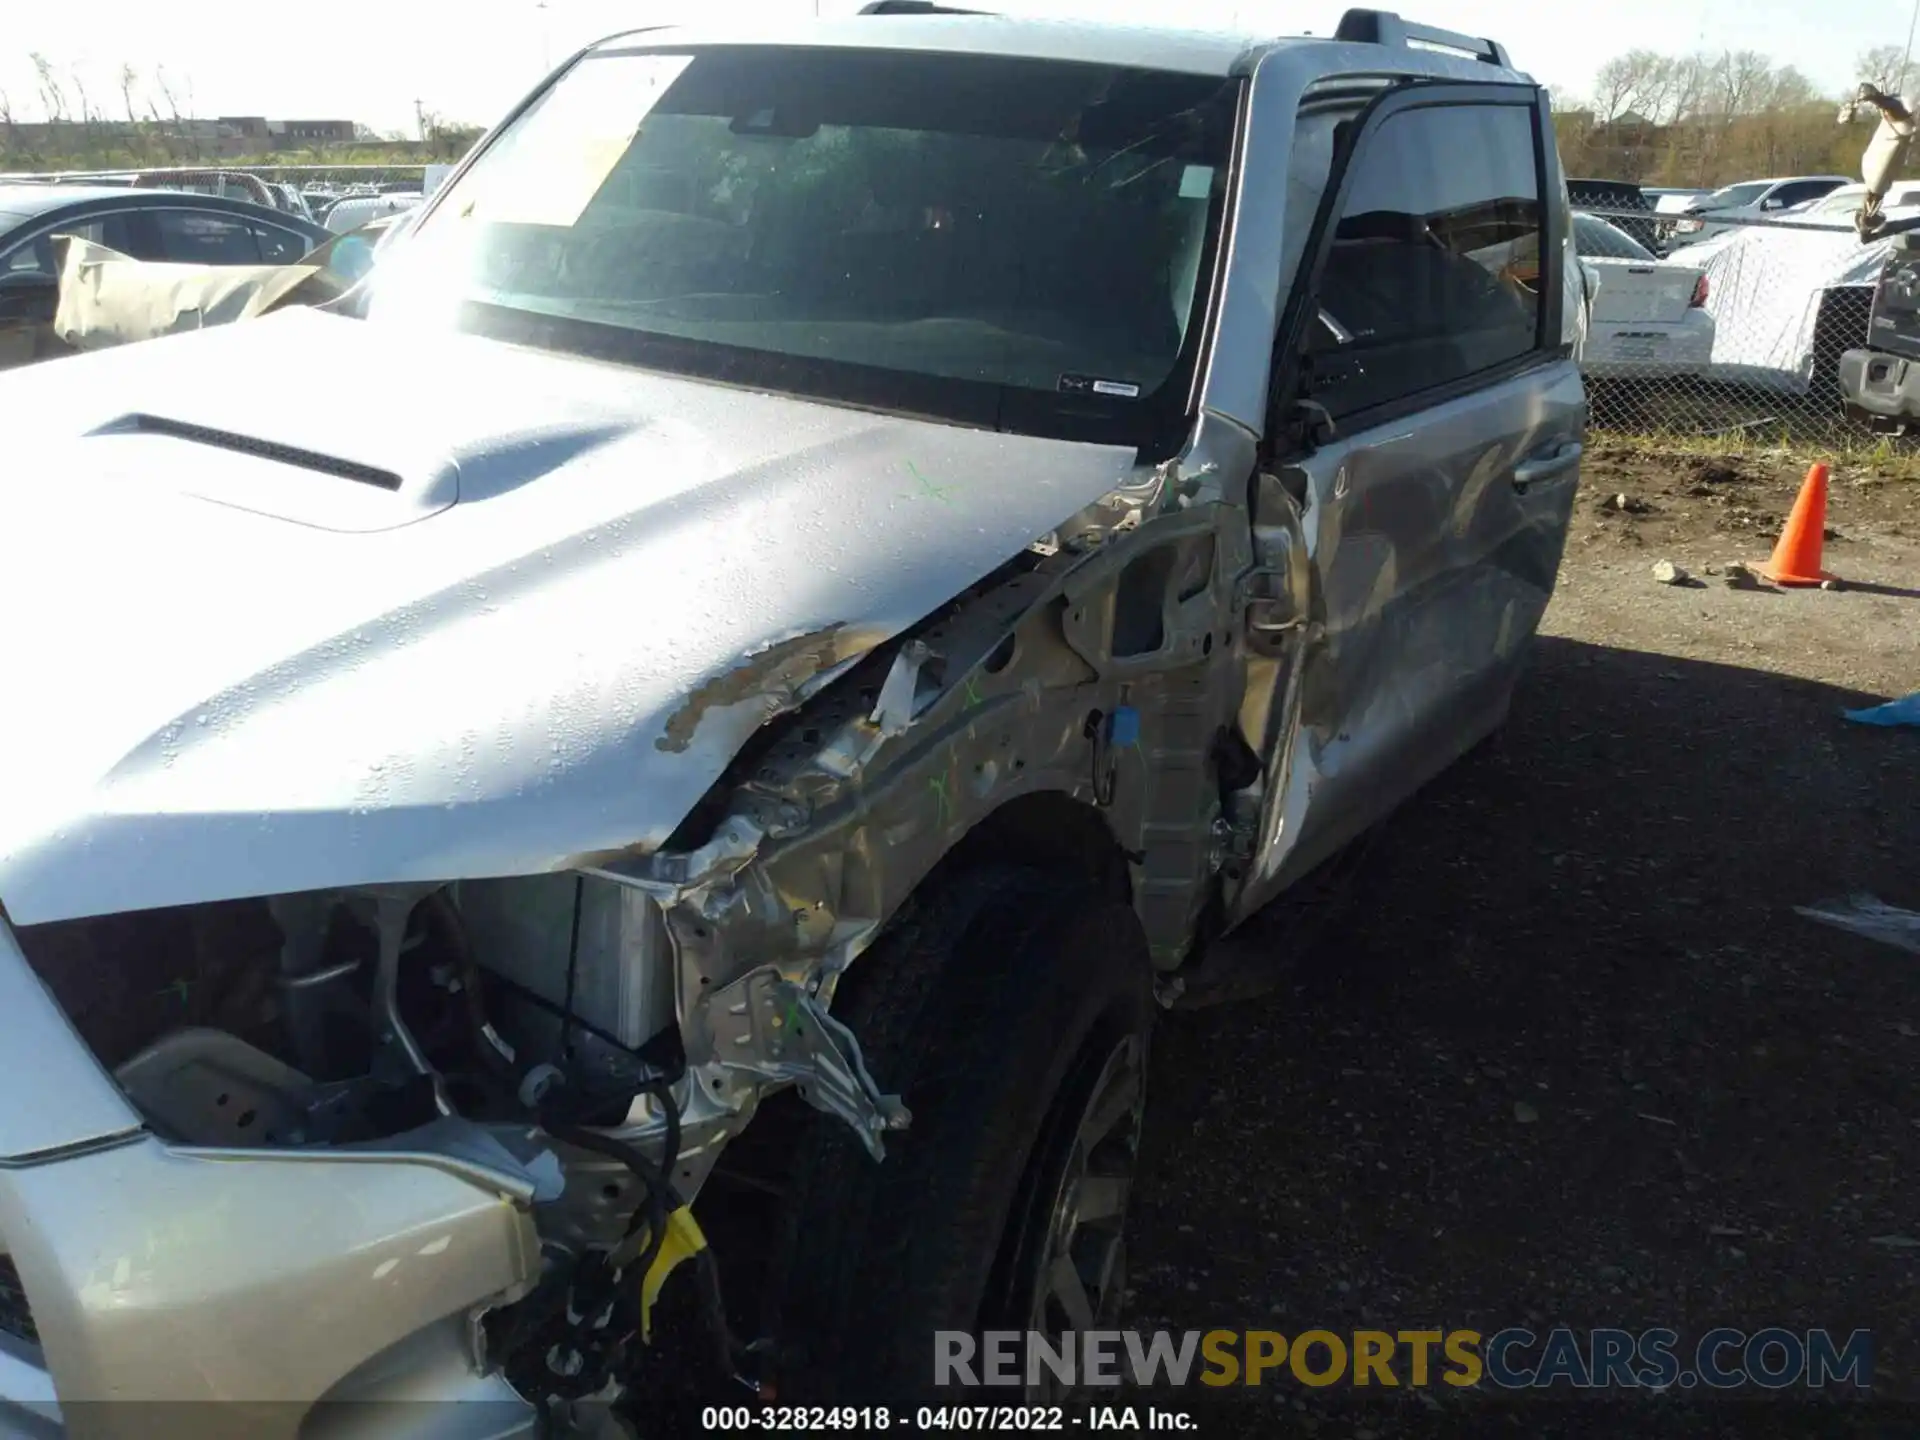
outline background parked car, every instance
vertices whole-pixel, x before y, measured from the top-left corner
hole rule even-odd
[[[1832,225],[1843,228],[1851,226],[1855,215],[1863,203],[1868,188],[1863,184],[1855,183],[1839,187],[1824,196],[1801,204],[1783,213],[1792,220]],[[1897,184],[1888,191],[1882,203],[1882,211],[1890,217],[1920,209],[1920,181]]]
[[[1713,353],[1715,322],[1705,307],[1710,291],[1705,271],[1697,264],[1661,260],[1621,227],[1591,215],[1574,215],[1574,243],[1588,287],[1588,326],[1579,357],[1583,373],[1598,378],[1698,375],[1706,371]]]
[[[324,223],[327,229],[337,234],[353,231],[379,217],[405,213],[420,205],[425,197],[417,191],[347,196],[334,203],[326,212]]]
[[[304,198],[300,191],[290,184],[282,182],[268,182],[268,187],[275,202],[275,208],[309,219],[313,218]]]
[[[1573,179],[1567,182],[1570,200],[1576,208],[1606,211],[1606,222],[1627,234],[1643,248],[1658,253],[1663,244],[1655,214],[1654,202],[1641,187],[1630,182],[1609,180]],[[1624,214],[1618,212],[1642,212]]]
[[[1753,180],[1726,186],[1690,203],[1683,215],[1674,222],[1674,245],[1691,245],[1736,226],[1727,222],[1752,221],[1768,218],[1807,201],[1817,199],[1850,182],[1846,176],[1830,175]]]
[[[1642,187],[1642,192],[1651,202],[1657,214],[1682,213],[1691,202],[1705,197],[1712,193],[1709,189],[1689,187],[1648,187]]]
[[[239,201],[210,196],[142,190],[118,186],[0,185],[0,369],[63,352],[50,333],[59,295],[59,275],[52,241],[56,235],[72,235],[135,259],[206,265],[275,265],[295,262],[332,237],[327,230],[301,217]]]
[[[1658,243],[1657,249],[1663,251],[1672,245],[1677,220],[1696,202],[1704,199],[1712,193],[1704,188],[1643,187],[1644,194],[1655,214],[1655,232]]]

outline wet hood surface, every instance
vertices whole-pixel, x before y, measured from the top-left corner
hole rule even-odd
[[[689,382],[448,335],[396,337],[377,325],[301,311],[30,368],[0,377],[0,633],[9,683],[0,702],[0,900],[16,923],[347,884],[505,875],[560,868],[588,854],[661,844],[758,726],[791,702],[795,686],[899,632],[1125,479],[1132,451],[980,432]]]

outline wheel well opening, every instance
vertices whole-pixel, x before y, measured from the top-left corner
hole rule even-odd
[[[1020,796],[995,810],[950,852],[939,868],[941,874],[957,874],[984,864],[1021,866],[1080,879],[1122,903],[1132,904],[1131,877],[1126,854],[1103,817],[1087,804],[1061,792],[1047,791]]]

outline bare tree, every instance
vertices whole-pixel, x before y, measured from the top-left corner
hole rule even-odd
[[[1834,126],[1832,104],[1801,71],[1749,50],[1667,56],[1637,50],[1615,58],[1601,68],[1590,108],[1569,99],[1556,105],[1555,128],[1569,171],[1653,183],[1719,185],[1767,174],[1791,174],[1850,169],[1856,161],[1862,137]],[[1900,51],[1881,46],[1860,58],[1862,73],[1890,87],[1900,74]],[[1909,84],[1920,89],[1920,78],[1909,68]]]
[[[1712,60],[1701,54],[1695,53],[1674,58],[1671,71],[1670,124],[1696,117],[1705,99],[1712,71]]]
[[[1591,164],[1590,156],[1601,160],[1601,168],[1616,171],[1620,178],[1637,180],[1645,175],[1651,158],[1647,141],[1648,131],[1659,122],[1671,64],[1668,58],[1647,50],[1635,50],[1606,62],[1596,76],[1593,110],[1594,124],[1584,147],[1583,163]]]
[[[50,126],[56,126],[64,122],[68,117],[67,98],[51,60],[39,53],[30,53],[29,59],[35,71],[37,91],[45,117]]]
[[[1596,123],[1602,126],[1611,125],[1630,115],[1639,113],[1659,84],[1659,72],[1666,63],[1665,57],[1643,50],[1634,50],[1606,62],[1596,76],[1592,107]]]
[[[1708,105],[1723,127],[1734,119],[1753,113],[1765,103],[1773,75],[1773,62],[1766,55],[1753,51],[1727,51],[1720,58],[1714,69],[1708,92]]]
[[[170,159],[177,163],[190,156],[195,162],[201,158],[201,146],[198,128],[192,121],[193,109],[191,82],[187,85],[184,110],[179,92],[162,67],[156,67],[154,82],[165,108],[164,115],[165,127],[169,133],[167,147]],[[156,113],[156,121],[162,118]]]
[[[1759,99],[1761,112],[1776,112],[1814,105],[1826,106],[1822,96],[1812,81],[1791,64],[1773,71],[1766,81]]]
[[[177,164],[184,156],[184,136],[180,106],[163,66],[155,69],[154,83],[160,98],[158,102],[149,99],[149,115],[156,130],[162,133],[164,151],[168,160]],[[163,103],[165,108],[164,115],[160,107]]]
[[[118,89],[121,96],[125,127],[125,146],[129,159],[136,163],[143,162],[147,157],[148,146],[136,96],[139,86],[138,73],[132,64],[126,63],[121,66],[118,78]]]
[[[102,137],[100,131],[100,117],[93,106],[85,84],[84,76],[76,69],[69,72],[78,107],[77,117],[80,127],[79,157],[84,167],[102,163]]]
[[[1856,56],[1855,65],[1857,79],[1890,94],[1904,94],[1905,74],[1908,68],[1904,50],[1900,45],[1889,44],[1870,47]]]

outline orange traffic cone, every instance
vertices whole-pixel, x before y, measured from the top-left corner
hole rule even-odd
[[[1791,512],[1769,560],[1758,568],[1761,575],[1777,584],[1787,586],[1812,586],[1836,578],[1821,569],[1829,472],[1829,466],[1816,462],[1810,468]]]

